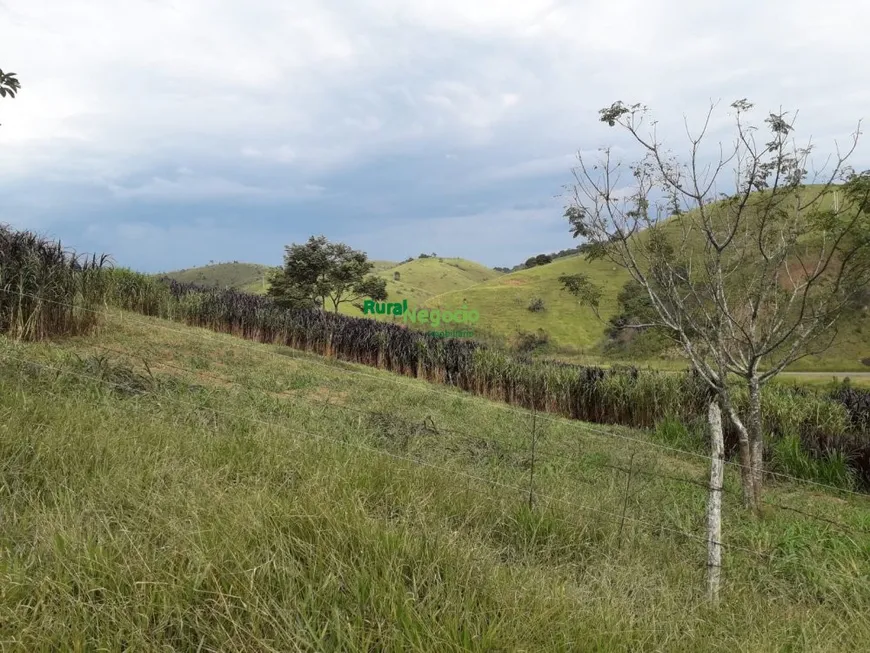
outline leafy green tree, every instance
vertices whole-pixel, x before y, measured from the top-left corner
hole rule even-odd
[[[0,97],[8,97],[15,98],[20,89],[20,83],[14,72],[6,73],[0,68]]]
[[[336,313],[342,303],[351,302],[367,297],[380,301],[387,299],[386,280],[369,274],[373,267],[366,254],[343,243],[332,243],[322,236],[313,236],[304,244],[295,244],[285,247],[284,265],[271,275],[268,295],[280,305],[290,308],[325,308],[328,300]]]

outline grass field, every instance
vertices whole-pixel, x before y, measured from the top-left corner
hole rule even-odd
[[[51,344],[16,344],[0,338],[2,564],[0,636],[4,650],[405,650],[864,651],[870,634],[870,498],[785,482],[770,484],[768,499],[839,522],[840,526],[770,506],[762,517],[751,517],[737,506],[735,474],[726,477],[724,599],[717,610],[703,602],[705,489],[706,462],[653,446],[676,443],[668,431],[648,435],[538,417],[532,469],[531,415],[485,400],[381,372],[130,314],[116,314],[98,334]],[[527,495],[533,468],[534,501],[530,509]]]

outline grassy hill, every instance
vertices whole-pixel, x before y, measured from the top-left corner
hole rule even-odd
[[[770,481],[769,500],[836,521],[839,526],[771,505],[761,518],[739,509],[734,469],[726,474],[723,602],[715,609],[703,600],[706,460],[657,447],[669,433],[647,434],[538,416],[539,445],[533,459],[528,450],[530,415],[477,397],[375,370],[132,314],[113,313],[98,334],[42,344],[19,344],[0,337],[0,461],[0,514],[4,514],[0,635],[10,650],[379,650],[390,651],[597,650],[670,651],[865,650],[870,633],[869,499],[795,483]],[[531,460],[535,460],[532,506],[528,500]]]
[[[582,254],[557,259],[546,265],[504,274],[470,261],[456,258],[423,258],[404,263],[376,261],[374,272],[387,280],[388,301],[408,300],[410,306],[449,309],[460,308],[464,302],[481,315],[474,329],[477,336],[496,344],[514,347],[525,337],[530,341],[538,341],[536,355],[556,357],[570,361],[603,364],[615,360],[659,367],[678,368],[686,365],[676,350],[664,350],[640,338],[623,345],[606,347],[604,323],[563,289],[558,280],[562,274],[585,273],[603,289],[600,311],[604,321],[617,311],[617,295],[629,277],[623,270],[605,261],[591,262]],[[792,366],[791,370],[870,372],[862,360],[870,358],[870,314],[869,310],[843,321],[835,345],[822,354],[806,358]],[[254,292],[263,292],[262,267],[239,264],[222,264],[172,273],[173,278],[222,285],[229,285]],[[362,315],[356,307],[346,304],[340,310],[348,315]],[[534,300],[540,300],[543,310],[529,311]],[[818,192],[818,187],[807,187],[805,195]],[[698,240],[698,252],[703,250]],[[394,319],[387,316],[374,319]]]
[[[617,295],[629,277],[623,270],[605,261],[590,262],[583,254],[555,260],[549,264],[508,274],[460,292],[445,293],[428,299],[427,306],[446,308],[459,306],[464,299],[481,314],[479,330],[499,341],[507,343],[516,342],[520,333],[544,333],[549,343],[539,348],[539,353],[572,361],[601,363],[614,359],[664,367],[683,367],[684,363],[678,351],[657,347],[648,339],[633,340],[628,346],[606,347],[604,324],[588,309],[579,306],[574,298],[562,290],[558,279],[561,275],[583,272],[602,288],[601,313],[604,320],[612,316],[617,308]],[[867,372],[870,368],[861,361],[870,357],[870,310],[850,316],[842,321],[834,346],[821,354],[809,357],[793,365],[791,370]],[[808,186],[803,192],[803,202],[820,192],[820,186]],[[676,223],[665,226],[675,240],[681,238]],[[542,300],[543,310],[530,312],[529,307],[534,299]],[[698,256],[702,255],[703,247],[699,236],[693,241]],[[827,196],[821,202],[822,209],[833,203],[834,198]],[[718,205],[711,205],[707,210],[716,211]],[[756,193],[755,202],[764,196]],[[635,238],[647,238],[643,232]]]
[[[220,263],[162,273],[160,276],[166,276],[180,282],[197,284],[207,286],[230,287],[248,292],[259,293],[265,292],[265,277],[270,268],[264,265],[258,264],[232,262],[234,263]]]
[[[419,259],[378,269],[376,265],[375,274],[387,280],[388,301],[402,301],[407,299],[410,307],[425,305],[430,298],[451,291],[458,291],[501,276],[500,273],[480,264],[460,258],[432,257]],[[351,315],[362,315],[360,310],[349,304],[341,306],[341,312]],[[399,280],[395,280],[395,274],[399,274]]]
[[[548,334],[551,350],[563,353],[583,354],[593,351],[602,337],[603,325],[590,309],[579,305],[577,299],[564,291],[558,280],[560,275],[584,272],[605,289],[600,308],[602,316],[606,319],[616,310],[616,295],[628,278],[627,273],[605,261],[589,262],[584,255],[556,259],[550,264],[503,275],[462,290],[442,293],[427,300],[426,306],[448,309],[460,307],[465,299],[468,307],[481,313],[477,329],[509,343],[521,332],[536,332],[541,328]],[[535,298],[543,301],[543,310],[530,312],[529,307]]]
[[[505,274],[468,260],[457,258],[425,258],[403,263],[375,261],[374,273],[386,279],[389,301],[407,299],[410,306],[441,308],[459,308],[465,300],[470,309],[478,310],[481,316],[475,330],[484,338],[509,346],[515,345],[520,333],[537,333],[539,329],[546,333],[550,344],[540,347],[540,354],[576,362],[607,363],[614,355],[602,352],[604,326],[591,311],[562,289],[558,279],[561,275],[583,272],[604,288],[600,312],[605,320],[617,310],[616,296],[628,278],[627,273],[605,261],[590,262],[581,254],[557,259],[550,264]],[[870,356],[870,313],[863,316],[843,322],[835,346],[821,355],[809,357],[790,368],[795,370],[818,371],[870,371],[860,360]],[[269,266],[241,263],[225,263],[174,271],[166,275],[178,280],[208,285],[229,286],[257,294],[265,292],[264,276]],[[624,360],[659,367],[679,368],[685,365],[675,352],[664,357],[657,353],[654,359],[629,352]],[[357,308],[345,303],[340,311],[350,315],[362,315]],[[529,306],[536,297],[543,301],[543,311],[530,311]],[[399,281],[393,278],[398,271]]]

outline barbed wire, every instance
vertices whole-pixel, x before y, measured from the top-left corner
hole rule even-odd
[[[246,385],[219,375],[202,370],[196,370],[163,361],[149,361],[140,354],[134,355],[129,352],[102,345],[92,344],[93,348],[109,352],[129,358],[141,358],[146,366],[155,365],[172,369],[195,376],[203,376],[224,384],[229,384],[250,391],[255,391],[285,399],[302,399],[287,393],[276,393]],[[528,453],[528,449],[514,445],[497,438],[485,438],[478,435],[472,435],[440,424],[435,426],[438,432],[448,433],[471,441],[483,441],[499,445],[515,453]],[[307,396],[304,401],[309,404],[316,404],[336,409],[354,412],[374,417],[381,415],[380,411],[374,411],[338,403],[331,403],[329,398],[322,400]],[[634,470],[634,473],[651,475],[708,489],[708,483],[694,479],[651,472],[643,470]],[[572,463],[578,463],[578,457],[549,449],[537,449],[538,453]],[[630,471],[617,465],[598,462],[597,466],[623,472]]]
[[[709,483],[705,481],[640,469],[629,469],[609,463],[597,462],[595,466],[623,473],[660,478],[709,490]],[[196,370],[161,361],[151,361],[150,364],[166,367],[195,376],[204,376],[220,383],[233,385],[248,391],[257,391],[272,395],[269,391],[245,385],[222,376],[201,370]],[[497,438],[485,438],[478,435],[471,435],[443,425],[435,425],[437,431],[451,434],[471,442],[485,442],[495,444],[517,454],[529,454],[528,448],[513,445]],[[329,398],[324,401],[306,396],[305,403],[354,412],[372,417],[382,415],[377,411],[373,411],[337,403],[330,403]],[[536,450],[538,454],[576,464],[579,460],[577,456],[568,455],[562,452],[544,448]],[[131,353],[102,345],[92,344],[94,348],[130,358],[136,358]],[[302,399],[285,393],[273,393],[284,399]],[[740,492],[726,488],[720,488],[725,492],[736,497],[741,496]],[[139,353],[146,366],[150,363]]]

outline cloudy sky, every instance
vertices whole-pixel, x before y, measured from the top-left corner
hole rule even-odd
[[[713,126],[713,138],[728,138],[726,105],[743,96],[756,103],[759,120],[771,110],[800,108],[798,130],[824,152],[846,139],[859,118],[870,118],[870,39],[870,4],[853,0],[697,0],[624,0],[614,3],[573,0],[27,0],[0,0],[0,69],[17,72],[23,86],[17,99],[0,98],[0,222],[53,235],[79,250],[110,252],[119,263],[150,272],[228,260],[279,264],[283,246],[319,232],[367,251],[372,258],[399,259],[425,252],[471,258],[487,264],[511,266],[534,254],[574,246],[561,212],[574,154],[611,144],[627,149],[629,142],[597,120],[597,110],[617,100],[647,103],[660,121],[660,134],[678,151],[684,146],[683,115],[697,125],[711,99],[722,101]],[[870,145],[865,139],[852,160],[856,168],[870,167]]]

